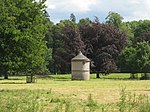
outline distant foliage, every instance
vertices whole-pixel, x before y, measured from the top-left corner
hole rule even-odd
[[[106,23],[109,24],[113,25],[118,28],[120,27],[123,19],[123,17],[118,13],[110,11],[108,15],[105,19],[106,19]]]
[[[149,46],[150,44],[150,32],[146,33],[142,33],[139,37],[135,38],[135,42],[144,42],[144,41],[148,42]]]
[[[136,23],[136,27],[133,29],[134,33],[134,36],[137,37],[144,33],[146,33],[150,32],[150,21],[148,20],[142,20],[144,21],[140,21]]]

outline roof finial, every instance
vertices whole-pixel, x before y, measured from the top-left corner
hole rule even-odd
[[[72,57],[72,61],[85,61],[89,62],[90,61],[87,57],[83,55],[81,51],[79,51],[79,54],[73,58]]]
[[[83,55],[81,51],[79,51],[79,55]]]

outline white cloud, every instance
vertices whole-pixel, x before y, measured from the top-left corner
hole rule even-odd
[[[126,16],[127,14],[126,19],[129,20],[137,20],[150,19],[150,1],[148,0],[135,0],[136,2],[135,3],[130,5],[132,8],[129,8],[131,9],[127,12],[125,13],[127,13]]]
[[[51,6],[54,6],[55,7],[57,11],[64,12],[80,12],[84,13],[82,12],[87,12],[91,10],[91,7],[95,5],[98,1],[99,0],[61,0],[63,1],[57,0],[47,0],[46,4],[48,7],[48,8],[52,9]]]
[[[133,0],[129,2],[134,5],[139,5],[140,3],[140,1],[138,0]]]
[[[91,18],[91,16],[97,16],[101,18],[103,17],[101,16],[106,16],[102,18],[104,18],[107,16],[109,11],[113,11],[117,12],[123,16],[126,21],[129,20],[135,20],[146,19],[150,19],[150,0],[113,0],[47,0],[46,4],[48,5],[50,15],[56,17],[51,17],[56,19],[58,20],[65,19],[67,19],[64,17],[69,17],[65,15],[70,15],[70,13],[74,13],[83,17],[83,16]],[[80,16],[79,18],[81,18]]]
[[[48,8],[51,9],[56,9],[56,6],[54,5],[48,5]]]
[[[75,11],[86,12],[91,11],[91,7],[95,5],[97,5],[95,4],[99,1],[95,0],[72,0],[72,5],[76,6],[75,7],[74,11],[75,9]]]

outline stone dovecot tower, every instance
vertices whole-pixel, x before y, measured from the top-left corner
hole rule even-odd
[[[81,51],[80,51],[78,55],[71,60],[71,66],[72,80],[89,80],[90,78],[90,61],[87,57],[83,55]]]

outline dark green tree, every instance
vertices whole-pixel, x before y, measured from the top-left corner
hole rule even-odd
[[[145,41],[149,43],[150,46],[150,32],[146,32],[148,33],[142,33],[139,37],[135,38],[134,42],[144,42]]]
[[[33,0],[3,0],[5,1],[0,1],[0,6],[1,4],[0,11],[1,9],[0,18],[0,56],[1,54],[0,61],[0,67],[1,71],[5,74],[5,79],[9,77],[8,76],[7,73],[11,71],[19,72],[23,72],[32,76],[36,73],[38,72],[42,72],[44,66],[46,66],[46,58],[45,60],[48,50],[46,45],[45,36],[45,35],[47,31],[47,27],[45,24],[47,23],[47,19],[45,16],[44,12],[45,4],[44,6],[44,1],[40,2],[37,2]]]
[[[148,72],[149,74],[150,68],[150,47],[148,43],[149,42],[137,42],[137,44],[126,48],[125,49],[121,54],[119,60],[121,67],[121,71],[123,72],[127,72],[131,73],[131,77],[134,78],[134,74],[139,73],[144,73],[146,77]]]
[[[52,46],[52,59],[49,64],[49,68],[51,72],[56,74],[57,73],[61,70],[59,70],[60,66],[59,59],[58,60],[59,56],[57,56],[58,49],[62,47],[63,45],[62,40],[60,38],[62,34],[62,31],[63,25],[58,23],[59,24],[53,25],[52,30],[52,41],[49,41],[53,43],[49,44]]]
[[[48,48],[47,57],[46,58],[47,62],[46,60],[47,65],[46,63],[47,66],[45,66],[45,70],[44,74],[50,74],[48,73],[52,72],[53,69],[52,69],[54,65],[52,65],[53,58],[52,60],[53,43],[54,42],[53,39],[53,31],[52,31],[54,26],[56,26],[52,23],[54,22],[51,22],[49,18],[47,18],[47,22],[46,26],[48,27],[48,31],[45,36],[45,40],[47,43],[46,44]]]
[[[75,22],[76,22],[76,18],[74,14],[72,12],[70,16],[70,21]]]
[[[53,38],[54,42],[53,46],[53,57],[55,68],[54,67],[55,72],[66,73],[70,73],[71,68],[71,59],[76,56],[79,52],[80,51],[84,52],[84,44],[80,37],[79,31],[76,23],[73,22],[68,20],[63,20],[54,27]]]
[[[129,47],[126,47],[120,55],[119,58],[120,68],[121,72],[126,73],[131,73],[131,77],[134,78],[135,78],[135,74],[138,73],[137,63],[135,63],[136,61],[136,57],[135,59],[136,55],[136,48],[132,46],[127,46]]]
[[[142,33],[146,33],[150,32],[150,20],[143,20],[145,21],[140,20],[139,22],[138,20],[138,23],[136,27],[135,28],[134,30],[133,28],[134,34],[135,37],[139,37]]]
[[[126,33],[128,37],[128,45],[131,45],[136,43],[137,41],[138,40],[142,40],[138,38],[143,38],[143,34],[144,36],[148,35],[149,31],[150,33],[149,25],[150,21],[148,20],[142,20],[144,21],[140,20],[140,21],[136,21],[126,22],[122,22],[120,26],[120,30],[123,30],[125,33],[126,31]]]

